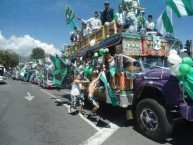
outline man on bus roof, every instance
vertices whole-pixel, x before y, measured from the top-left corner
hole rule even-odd
[[[104,3],[105,9],[102,11],[101,16],[102,25],[105,25],[107,28],[107,36],[105,37],[109,37],[109,32],[110,26],[113,26],[114,32],[115,35],[117,33],[117,29],[116,22],[115,23],[116,16],[114,10],[115,9],[110,8],[110,3],[107,1]]]

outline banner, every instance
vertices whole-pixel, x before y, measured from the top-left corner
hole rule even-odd
[[[108,101],[108,97],[109,97],[111,101],[113,106],[116,106],[120,104],[120,100],[117,98],[116,94],[111,88],[107,80],[104,72],[102,72],[100,76],[101,81],[105,84],[106,90],[107,91],[109,92],[105,94],[109,94],[106,96],[107,98]]]

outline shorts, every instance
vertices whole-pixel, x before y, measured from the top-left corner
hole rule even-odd
[[[75,108],[77,103],[79,103],[80,106],[83,106],[84,105],[84,101],[79,97],[81,96],[75,96],[71,95],[71,104],[73,105],[70,105],[74,108]]]
[[[95,107],[99,107],[99,105],[97,101],[95,101],[97,100],[92,97],[89,97],[88,95],[88,99],[93,106]]]
[[[114,25],[115,21],[113,20],[110,22],[105,22],[105,24],[104,25],[112,27]]]
[[[110,73],[112,77],[114,77],[116,73],[116,68],[110,68]]]

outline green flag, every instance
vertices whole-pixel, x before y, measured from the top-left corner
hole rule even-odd
[[[161,33],[163,35],[167,35],[169,33],[173,33],[173,25],[172,14],[172,10],[171,8],[167,6],[163,13],[161,15],[158,19],[156,25],[156,27],[159,33]]]
[[[53,80],[54,84],[57,86],[61,87],[62,85],[63,80],[67,74],[68,72],[68,67],[56,54],[55,64],[54,62],[55,68]]]
[[[55,63],[56,58],[54,56],[50,55],[50,60],[51,60],[54,65]]]
[[[31,74],[31,72],[27,71],[24,76],[26,81],[29,81]]]
[[[66,4],[66,24],[70,24],[71,22],[75,16],[75,14],[67,3]]]
[[[115,93],[111,88],[107,80],[104,72],[102,72],[100,76],[101,81],[103,82],[106,87],[108,91],[108,94],[112,103],[113,106],[119,105],[120,103],[120,101],[117,97]]]
[[[74,29],[74,27],[78,27],[77,26],[73,20],[70,22],[71,29],[75,30]]]
[[[193,15],[193,11],[191,1],[189,0],[166,0],[166,4],[170,7],[171,7],[171,9],[175,12],[178,17],[185,16],[189,16]]]

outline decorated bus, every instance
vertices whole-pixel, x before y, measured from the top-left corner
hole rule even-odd
[[[114,106],[119,106],[127,109],[131,108],[134,117],[141,132],[146,136],[154,140],[161,140],[166,138],[172,131],[173,122],[172,111],[177,111],[185,120],[193,121],[193,97],[191,93],[187,93],[184,86],[186,83],[179,79],[180,74],[177,76],[171,74],[171,68],[172,64],[168,62],[169,51],[173,50],[176,56],[180,48],[180,40],[171,37],[157,36],[155,32],[146,33],[145,35],[122,32],[124,33],[113,34],[107,38],[105,29],[103,26],[100,30],[83,39],[67,52],[68,56],[72,59],[76,57],[85,58],[88,51],[93,54],[98,53],[98,55],[92,57],[97,57],[97,62],[100,66],[101,60],[101,51],[103,51],[105,56],[105,48],[113,55],[116,55],[115,60],[116,72],[115,77],[116,91],[110,87],[112,82],[110,81],[108,64],[103,72],[106,78],[107,82],[100,83],[99,89],[95,91],[95,97],[100,100],[110,103]],[[89,69],[92,74],[93,70],[99,69],[98,65]],[[179,59],[171,58],[175,63]],[[180,76],[186,77],[185,72]],[[188,73],[193,73],[192,68]],[[188,82],[192,85],[192,81]]]

